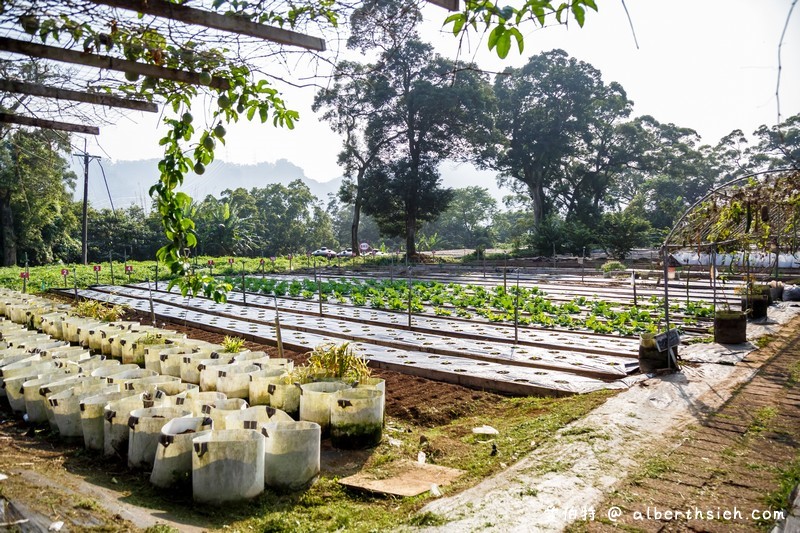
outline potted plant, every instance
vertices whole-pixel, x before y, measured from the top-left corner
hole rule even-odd
[[[642,373],[651,373],[661,369],[669,368],[668,351],[662,352],[658,350],[655,338],[655,334],[651,332],[645,332],[640,334],[639,357],[639,368]]]
[[[731,309],[726,299],[723,304],[722,308],[716,310],[714,318],[714,342],[721,344],[740,344],[746,342],[747,316],[744,312]],[[721,276],[720,279],[724,286],[727,276]]]
[[[766,318],[769,301],[769,286],[757,283],[753,276],[748,276],[745,280],[745,284],[736,288],[734,292],[741,295],[741,308],[744,313],[752,319],[757,319]]]

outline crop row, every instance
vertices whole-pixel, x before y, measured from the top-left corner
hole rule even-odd
[[[635,335],[644,332],[655,332],[663,316],[663,299],[654,296],[636,306],[626,306],[598,298],[576,297],[566,302],[558,302],[548,298],[547,293],[538,287],[494,286],[418,281],[412,283],[409,303],[409,288],[406,281],[342,279],[328,280],[299,279],[291,280],[268,278],[245,278],[246,292],[315,300],[319,297],[324,301],[356,306],[407,312],[409,304],[413,313],[432,313],[439,316],[456,316],[467,320],[477,316],[492,322],[514,322],[515,316],[519,324],[570,329],[583,329],[603,334]],[[686,305],[680,302],[673,302],[670,307],[671,314],[682,314],[685,325],[695,324],[697,319],[712,316],[713,308],[703,302],[690,302]],[[241,278],[228,278],[237,290],[241,290]]]

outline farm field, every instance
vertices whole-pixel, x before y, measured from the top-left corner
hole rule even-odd
[[[634,307],[633,289],[611,279],[605,285],[584,286],[568,275],[536,276],[529,274],[517,284],[491,285],[491,279],[466,274],[445,283],[427,278],[377,280],[374,276],[333,276],[316,273],[318,282],[307,276],[282,274],[225,278],[237,288],[224,305],[201,298],[183,298],[179,294],[166,292],[166,283],[120,287],[97,286],[77,291],[80,297],[94,298],[150,313],[151,288],[154,313],[158,320],[192,323],[216,332],[240,335],[261,343],[275,344],[275,310],[280,318],[283,344],[292,349],[307,350],[324,341],[351,342],[377,367],[505,393],[524,394],[563,394],[629,386],[638,367],[638,333],[654,332],[663,325],[663,301],[656,296],[656,286],[646,286]],[[671,319],[697,340],[706,340],[712,309],[702,297],[713,296],[707,287],[695,281],[689,285],[690,299],[671,302]],[[687,287],[674,281],[675,290]],[[247,290],[241,293],[242,279]],[[719,300],[727,293],[718,291]],[[413,289],[409,300],[409,281]]]
[[[319,285],[306,275],[253,276],[246,279],[247,292],[234,291],[223,305],[166,291],[166,284],[100,285],[78,290],[79,296],[126,305],[144,323],[153,311],[157,321],[212,341],[229,334],[247,339],[250,349],[263,349],[275,356],[275,314],[277,309],[284,345],[291,358],[301,362],[304,352],[323,342],[350,342],[370,359],[378,376],[387,380],[387,430],[382,445],[366,454],[323,449],[323,476],[315,486],[297,499],[268,494],[256,502],[234,506],[225,512],[198,511],[184,495],[166,498],[108,459],[100,466],[114,475],[99,475],[76,451],[43,434],[21,445],[32,453],[44,437],[60,453],[69,453],[68,470],[90,472],[101,484],[96,506],[103,509],[119,490],[126,491],[133,523],[148,524],[156,517],[181,531],[199,531],[198,525],[239,530],[255,527],[282,530],[313,530],[315,522],[343,530],[384,529],[393,524],[411,528],[447,523],[439,511],[419,511],[430,497],[404,499],[398,506],[381,497],[356,494],[337,485],[336,478],[361,471],[380,477],[394,471],[406,459],[423,450],[433,464],[466,468],[468,474],[443,492],[453,495],[508,467],[535,447],[550,446],[557,431],[645,378],[636,372],[638,340],[636,334],[598,333],[580,324],[591,315],[611,320],[632,309],[632,288],[624,282],[598,278],[586,296],[573,296],[580,285],[572,276],[533,276],[520,283],[520,301],[531,300],[556,317],[559,311],[573,317],[569,325],[520,323],[515,343],[513,319],[491,320],[474,310],[486,306],[501,314],[505,297],[516,296],[516,283],[507,287],[467,277],[463,286],[415,277],[414,296],[419,299],[408,328],[408,310],[369,305],[369,298],[377,296],[388,303],[387,291],[396,291],[401,299],[409,295],[399,292],[408,280],[395,280],[396,285],[372,284],[372,276],[319,276]],[[693,281],[690,286],[690,313],[679,296],[673,304],[676,316],[693,320],[688,338],[701,338],[708,323],[703,314],[708,287]],[[502,438],[485,440],[471,433],[471,428],[490,424],[501,432]],[[659,323],[659,301],[640,306],[650,325]],[[431,305],[431,299],[447,292],[465,299],[463,307],[451,301]],[[0,431],[12,436],[16,425],[8,419]],[[74,296],[74,288],[56,291],[66,302]],[[669,286],[678,294],[687,286],[679,281]],[[497,456],[487,453],[493,441],[501,451]],[[361,306],[351,296],[366,293]],[[451,314],[436,313],[435,308],[450,308]],[[327,502],[309,507],[316,497]],[[320,316],[319,289],[324,295]],[[300,285],[299,296],[289,293]],[[47,477],[63,475],[48,470]],[[155,514],[147,509],[166,509]],[[480,301],[465,298],[479,295]]]

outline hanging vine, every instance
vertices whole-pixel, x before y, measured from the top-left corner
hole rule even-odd
[[[299,117],[297,112],[287,108],[279,92],[264,79],[256,79],[252,69],[228,50],[181,37],[173,28],[142,22],[140,17],[80,20],[68,12],[45,16],[21,2],[4,4],[4,18],[14,17],[21,30],[44,43],[59,43],[68,48],[77,46],[87,53],[99,52],[137,62],[198,73],[201,86],[126,73],[123,80],[106,80],[95,85],[96,90],[163,102],[167,114],[162,121],[169,129],[159,142],[164,154],[158,163],[159,181],[150,188],[150,194],[155,200],[168,243],[156,253],[175,277],[169,287],[177,285],[184,296],[201,294],[217,301],[225,301],[230,284],[207,275],[192,272],[189,258],[197,243],[194,221],[189,217],[190,196],[177,190],[191,171],[200,176],[214,159],[218,143],[225,144],[226,125],[245,117],[248,122],[257,118],[263,123],[270,120],[274,126],[292,129]],[[236,0],[215,0],[213,6],[218,11],[248,18],[254,21],[292,27],[318,18],[330,26],[337,26],[338,14],[332,10],[333,0],[321,0],[298,4],[286,4],[283,12],[268,10],[260,5]],[[191,102],[202,93],[214,98],[208,127],[197,127]],[[53,2],[47,13],[68,9],[80,12],[74,5],[66,6]],[[86,14],[98,7],[87,2]],[[23,10],[15,16],[14,8]]]

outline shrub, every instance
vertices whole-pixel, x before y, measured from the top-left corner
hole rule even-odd
[[[605,273],[616,271],[622,271],[626,270],[626,266],[619,261],[613,260],[612,261],[608,261],[601,266],[601,270]]]

